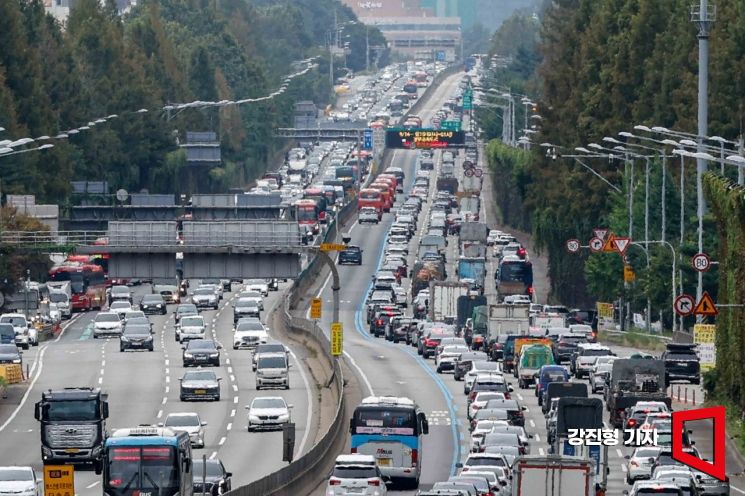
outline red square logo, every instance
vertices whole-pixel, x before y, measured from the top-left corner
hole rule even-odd
[[[724,481],[726,477],[726,438],[725,433],[726,411],[724,406],[713,407],[676,412],[672,413],[672,433],[684,433],[685,421],[690,421],[712,419],[714,426],[714,458],[712,463],[707,462],[683,451],[683,440],[682,435],[673,435],[672,440],[672,455],[674,459],[720,480]]]

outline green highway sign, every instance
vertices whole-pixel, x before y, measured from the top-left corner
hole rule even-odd
[[[463,93],[462,104],[464,110],[470,110],[473,108],[472,105],[472,98],[473,94],[472,90],[468,89]]]
[[[459,131],[461,130],[461,121],[442,121],[440,124],[440,129],[446,130]]]

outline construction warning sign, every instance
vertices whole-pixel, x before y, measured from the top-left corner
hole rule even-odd
[[[602,249],[602,252],[616,252],[616,248],[614,243],[615,237],[615,236],[611,231],[606,239]]]
[[[331,352],[332,356],[338,356],[342,355],[343,351],[343,328],[341,322],[335,322],[331,324]]]
[[[704,292],[700,300],[697,302],[693,312],[695,315],[710,316],[715,316],[719,313],[714,302],[708,292]]]
[[[45,496],[75,496],[74,481],[74,466],[70,465],[44,465],[44,492]]]

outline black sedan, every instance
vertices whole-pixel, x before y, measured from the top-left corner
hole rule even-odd
[[[165,315],[167,311],[166,303],[162,295],[158,294],[147,294],[149,295],[144,295],[140,304],[140,308],[145,314],[149,314],[158,313],[162,315]]]
[[[220,366],[220,348],[222,347],[211,340],[201,339],[188,340],[187,343],[183,348],[183,366],[187,367],[191,365],[210,365]]]
[[[153,332],[149,323],[142,324],[129,322],[125,325],[120,338],[120,352],[123,352],[127,350],[138,349],[147,350],[152,352],[154,349],[153,336]]]
[[[206,459],[206,465],[200,457],[193,460],[193,466],[192,473],[194,494],[206,493],[212,496],[217,496],[225,493],[231,491],[231,483],[232,473],[227,471],[222,462],[218,459]]]
[[[349,245],[339,253],[338,264],[340,265],[347,264],[351,264],[362,265],[362,251],[358,246]]]

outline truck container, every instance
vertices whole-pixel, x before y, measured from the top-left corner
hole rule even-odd
[[[436,185],[438,191],[446,191],[451,194],[455,194],[458,190],[458,179],[454,177],[438,177]]]
[[[525,455],[517,458],[514,462],[512,468],[512,496],[595,496],[595,491],[592,474],[593,468],[593,462],[587,458],[555,455],[542,456],[538,455]]]
[[[460,255],[471,258],[486,258],[487,250],[487,246],[481,242],[463,241],[460,246]]]
[[[496,341],[499,335],[506,334],[520,334],[527,335],[530,328],[529,312],[530,310],[529,305],[493,304],[489,306],[489,332],[488,339],[490,343]]]
[[[430,320],[434,322],[438,322],[455,323],[458,312],[458,302],[459,298],[469,295],[469,284],[461,282],[433,281],[430,284],[430,303],[429,307],[430,313]]]
[[[478,242],[485,245],[487,241],[489,229],[485,223],[477,222],[463,222],[460,229],[459,238],[460,242],[463,243],[467,241],[474,242]]]
[[[552,348],[550,345],[540,344],[534,344],[536,345],[524,346],[517,361],[516,370],[518,381],[519,388],[528,388],[535,383],[538,372],[543,365],[555,365]]]

